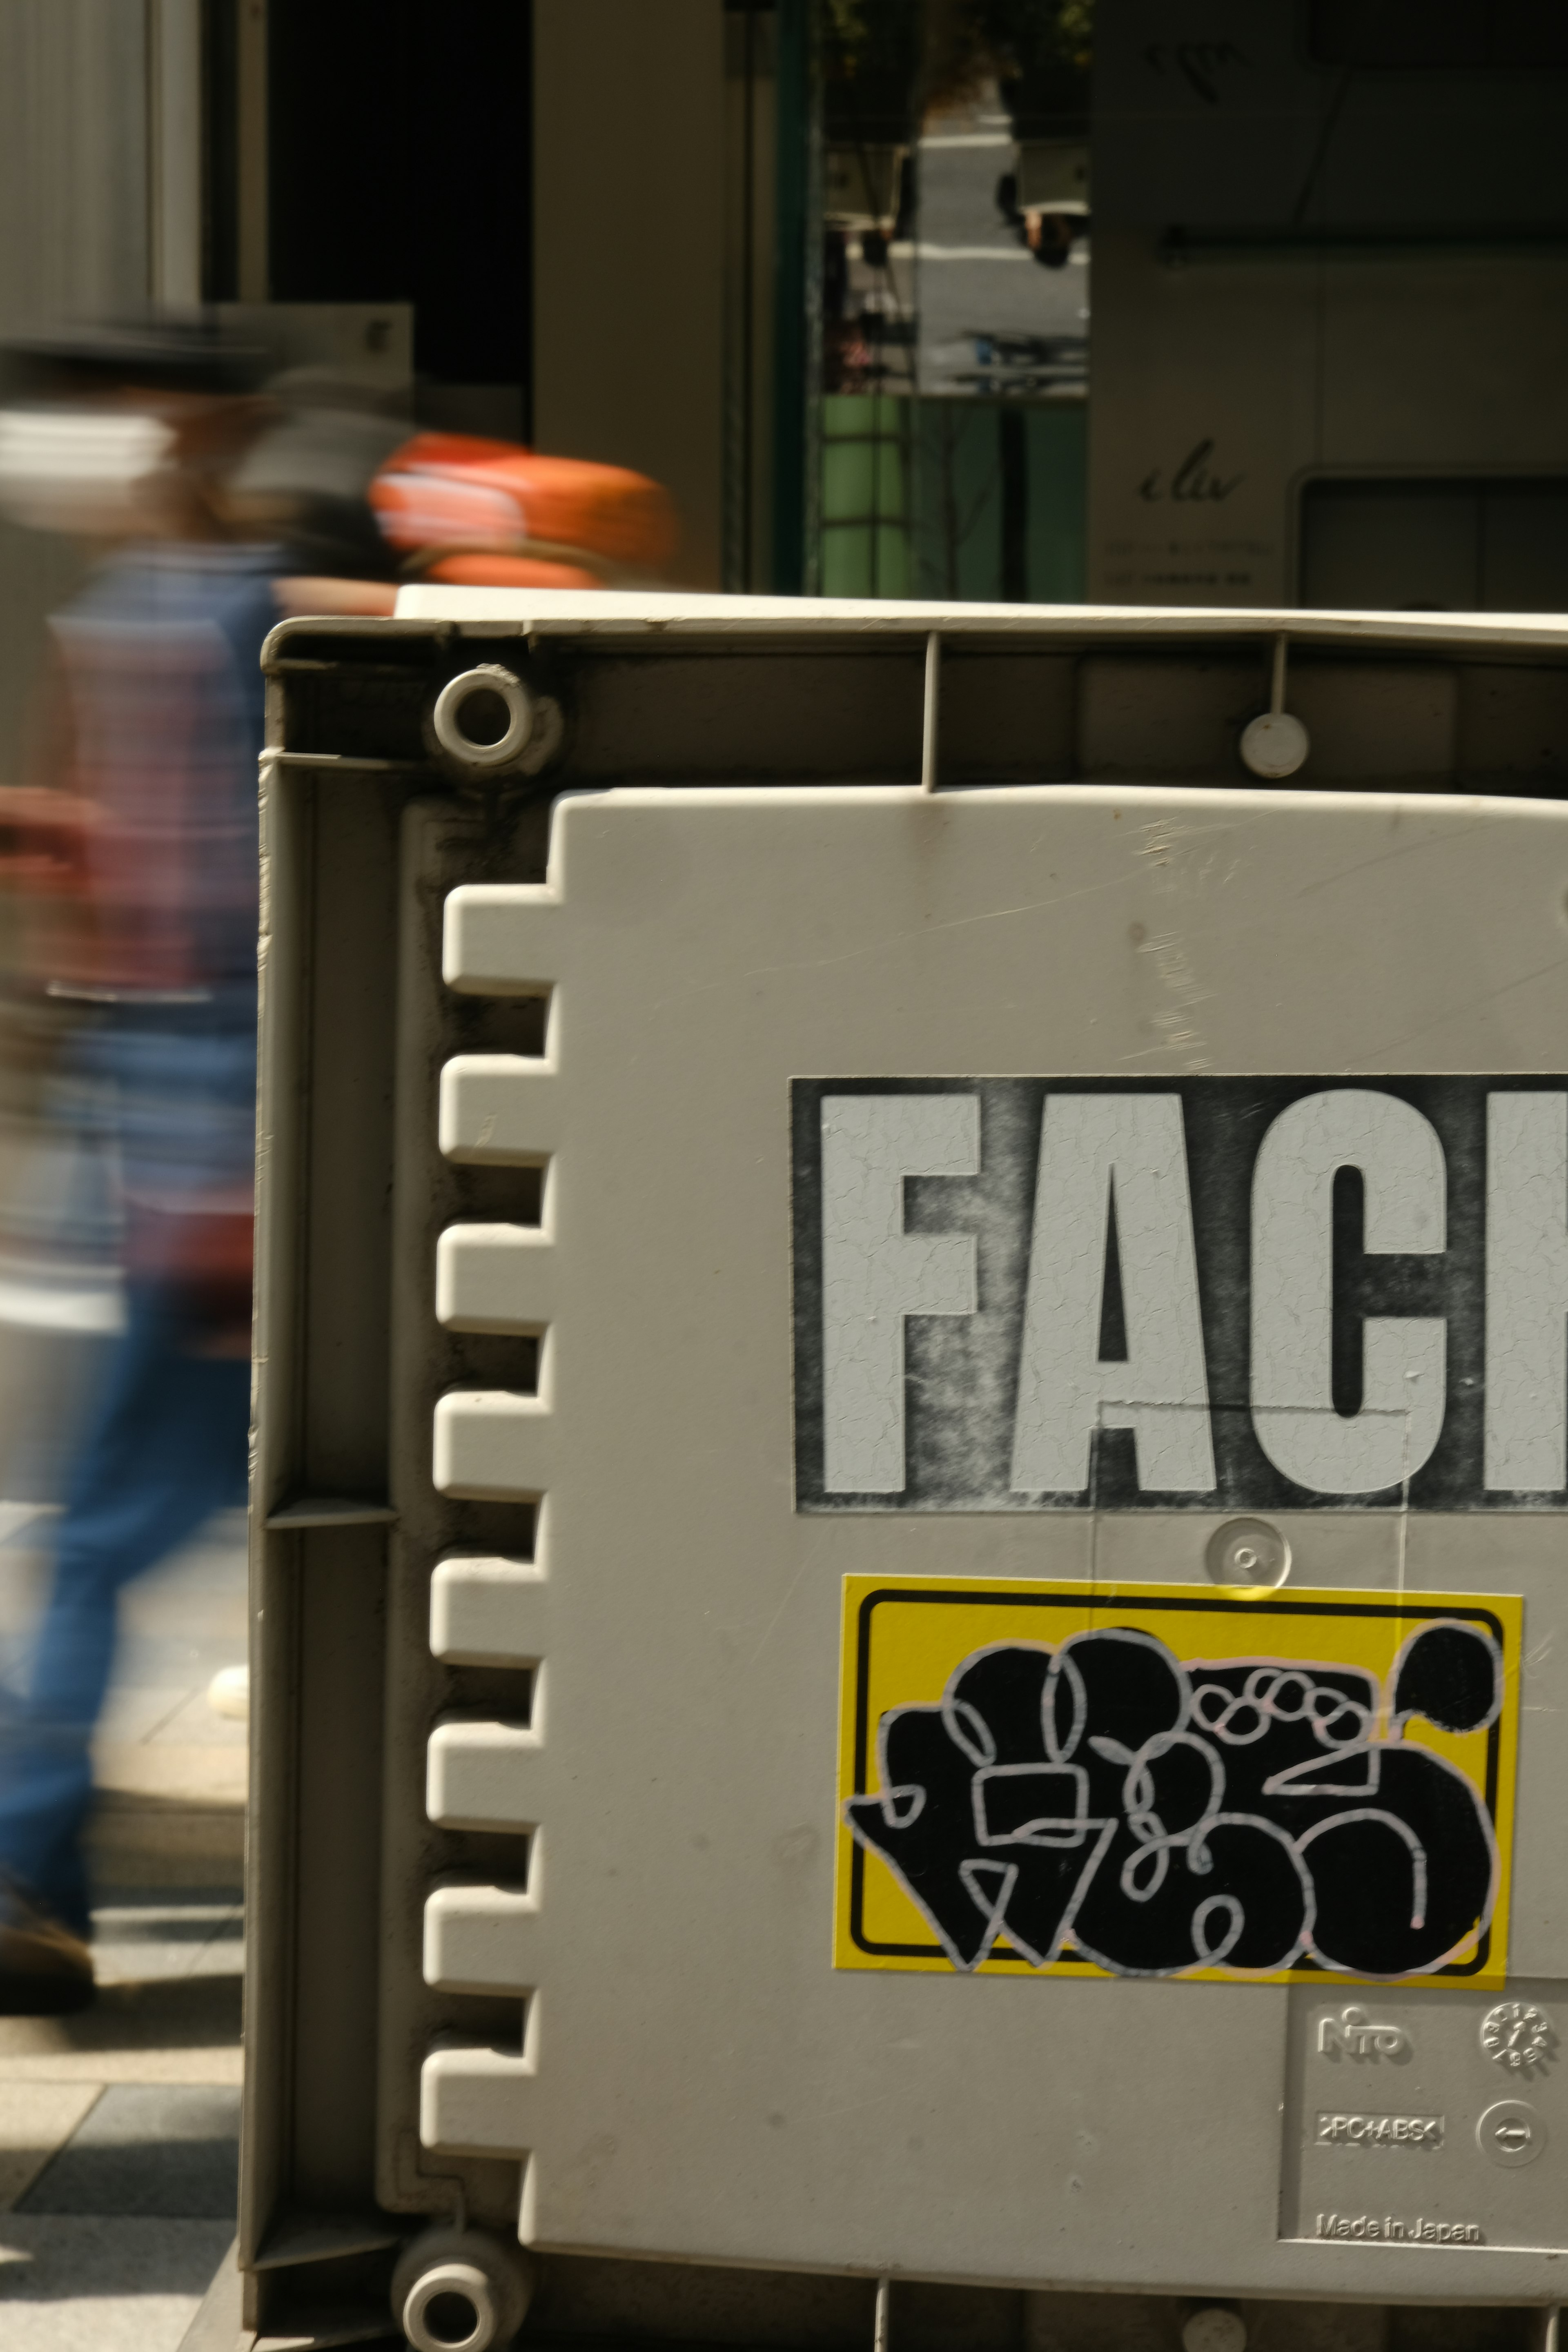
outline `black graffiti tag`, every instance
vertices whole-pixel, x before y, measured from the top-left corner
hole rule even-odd
[[[1456,1620],[1435,1620],[1405,1643],[1389,1678],[1386,1735],[1379,1736],[1384,1694],[1374,1675],[1357,1667],[1263,1657],[1182,1663],[1160,1640],[1133,1629],[1092,1630],[1052,1647],[1015,1642],[976,1650],[957,1667],[939,1705],[900,1706],[882,1715],[879,1730],[879,1792],[848,1800],[844,1814],[857,1841],[887,1862],[959,1969],[973,1969],[998,1941],[1039,1968],[1070,1951],[1119,1975],[1164,1977],[1205,1968],[1268,1974],[1307,1960],[1340,1973],[1387,1979],[1440,1968],[1491,1917],[1498,1857],[1491,1822],[1472,1784],[1445,1758],[1404,1735],[1417,1717],[1452,1733],[1477,1730],[1494,1721],[1501,1703],[1500,1654],[1487,1635]]]

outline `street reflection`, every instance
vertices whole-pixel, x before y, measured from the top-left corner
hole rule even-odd
[[[1041,600],[1079,593],[1089,311],[1089,6],[1042,0],[921,14],[882,1],[853,7],[828,0],[825,62],[821,586],[829,593]]]

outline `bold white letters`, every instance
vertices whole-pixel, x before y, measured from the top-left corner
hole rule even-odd
[[[1047,1097],[1042,1126],[1011,1475],[1012,1489],[1019,1493],[1079,1492],[1089,1485],[1090,1437],[1096,1425],[1133,1429],[1140,1486],[1147,1491],[1209,1492],[1215,1482],[1181,1103],[1174,1094],[1063,1094]],[[1129,1360],[1108,1363],[1099,1358],[1109,1214],[1113,1187]]]
[[[820,1251],[804,1250],[799,1297],[821,1276],[819,1333],[801,1330],[796,1393],[809,1439],[802,1457],[802,1507],[1011,1510],[1087,1502],[1117,1508],[1204,1497],[1235,1510],[1277,1506],[1279,1472],[1305,1504],[1382,1507],[1414,1491],[1432,1509],[1521,1505],[1568,1492],[1568,1081],[1456,1076],[1424,1079],[1416,1104],[1378,1084],[1208,1078],[1114,1092],[1073,1080],[950,1078],[870,1092],[879,1081],[809,1081],[821,1144]],[[1359,1171],[1365,1204],[1360,1243],[1373,1290],[1335,1297],[1334,1196],[1339,1170]],[[1093,1492],[1095,1431],[1133,1433],[1114,1494]],[[1109,1254],[1123,1310],[1126,1361],[1101,1360]],[[1362,1402],[1354,1412],[1335,1410],[1334,1364],[1347,1344],[1360,1354]],[[920,1394],[906,1429],[908,1318],[973,1318],[921,1328]],[[905,1230],[908,1180],[981,1180],[956,1197],[936,1185]],[[821,1405],[821,1486],[814,1440]],[[1449,1386],[1467,1407],[1447,1416]]]
[[[976,1309],[976,1244],[973,1235],[909,1234],[904,1232],[904,1178],[910,1176],[973,1176],[979,1170],[979,1103],[973,1093],[831,1096],[822,1102],[824,1487],[837,1493],[900,1493],[905,1488],[904,1319],[909,1315],[964,1315]]]
[[[1331,1393],[1333,1179],[1342,1166],[1360,1169],[1364,1183],[1364,1250],[1377,1254],[1436,1254],[1446,1247],[1446,1175],[1441,1144],[1430,1123],[1411,1106],[1384,1093],[1340,1087],[1306,1096],[1281,1113],[1265,1136],[1255,1165],[1252,1199],[1252,1408],[1258,1442],[1276,1467],[1299,1485],[1321,1493],[1364,1495],[1400,1486],[1421,1467],[1438,1441],[1446,1409],[1446,1327],[1440,1318],[1368,1318],[1363,1327],[1363,1408],[1349,1418],[1335,1412]]]
[[[1484,1483],[1489,1489],[1557,1493],[1564,1486],[1568,1451],[1568,1094],[1549,1091],[1509,1091],[1488,1097]]]

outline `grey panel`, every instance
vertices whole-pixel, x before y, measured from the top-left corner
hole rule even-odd
[[[792,1507],[787,1087],[799,1076],[1064,1072],[1069,1076],[1532,1072],[1560,1067],[1563,814],[1547,803],[1412,794],[1476,767],[1551,783],[1567,764],[1558,631],[1316,618],[725,609],[721,620],[588,600],[464,621],[300,628],[274,640],[276,736],[342,768],[271,768],[258,1457],[257,1690],[245,2251],[254,2315],[371,2293],[395,2216],[468,2217],[542,2247],[541,2331],[848,2346],[869,2323],[871,2278],[898,2267],[901,2343],[1076,2352],[1173,2341],[1194,2294],[1241,2296],[1257,2342],[1296,2352],[1425,2342],[1412,2322],[1348,2304],[1456,2303],[1455,2352],[1523,2343],[1479,2306],[1552,2294],[1555,2272],[1487,2219],[1457,2248],[1281,2237],[1281,2109],[1302,1990],[831,1966],[839,1595],[843,1575],[1196,1585],[1220,1514],[1074,1509],[1026,1523],[952,1513],[804,1516]],[[1524,1596],[1526,1633],[1512,1953],[1532,1999],[1568,1979],[1555,1515],[1279,1511],[1299,1585]],[[559,690],[573,718],[546,882],[546,809],[447,797],[424,762],[419,718],[439,681],[472,658],[514,662]],[[1295,628],[1287,693],[1315,737],[1304,791],[1259,790],[1236,765],[1235,728],[1265,702],[1272,635]],[[927,628],[944,632],[943,782],[1026,778],[1033,790],[919,793],[921,680]],[[441,966],[444,904],[459,885],[500,892],[484,925]],[[1457,2019],[1503,1995],[1416,1994]]]
[[[39,2214],[137,2215],[172,2219],[230,2219],[236,2210],[239,2093],[225,2088],[121,2084],[106,2088],[64,2148],[54,2157],[18,2204],[20,2210]]]

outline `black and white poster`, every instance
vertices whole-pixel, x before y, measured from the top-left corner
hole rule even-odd
[[[1449,1076],[1374,1079],[1200,1077],[1182,1081],[1031,1077],[795,1079],[792,1091],[796,1497],[802,1510],[1298,1509],[1305,1507],[1542,1508],[1568,1506],[1568,1078]]]

